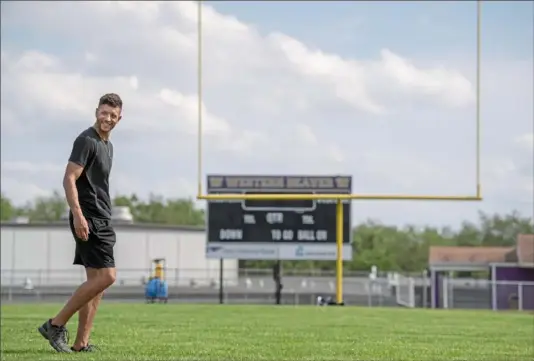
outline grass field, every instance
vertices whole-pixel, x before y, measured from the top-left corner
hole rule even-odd
[[[98,354],[56,354],[35,329],[48,317],[57,311],[61,305],[33,305],[3,305],[1,309],[1,336],[2,360],[248,360],[389,360],[431,361],[444,360],[534,360],[534,316],[526,313],[498,313],[482,311],[441,311],[406,309],[335,307],[298,307],[207,305],[184,305],[104,304],[97,316],[92,341],[102,349]],[[71,342],[75,338],[76,324],[74,320],[69,326]]]

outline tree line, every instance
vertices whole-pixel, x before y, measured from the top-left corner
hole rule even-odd
[[[508,214],[487,214],[480,211],[477,222],[464,222],[456,229],[449,227],[438,228],[430,226],[424,227],[417,227],[410,225],[399,227],[369,220],[356,225],[353,229],[353,248],[355,256],[351,262],[345,262],[344,267],[348,270],[368,271],[373,265],[385,270],[408,272],[417,272],[427,267],[429,246],[513,246],[519,233],[534,233],[534,224],[532,218],[524,216],[515,211]],[[196,207],[192,199],[170,199],[153,194],[144,200],[133,194],[116,196],[113,201],[113,205],[129,207],[136,223],[149,223],[175,225],[203,226],[205,222],[205,211]],[[66,209],[66,202],[63,194],[56,192],[48,197],[40,197],[23,206],[16,206],[2,193],[1,198],[1,221],[8,221],[19,216],[28,217],[30,221],[52,222],[60,220]],[[284,269],[316,269],[333,270],[335,262],[321,261],[283,261]],[[241,261],[239,266],[249,268],[272,268],[272,261]]]

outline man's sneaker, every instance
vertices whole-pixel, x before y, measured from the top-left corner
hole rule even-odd
[[[68,345],[69,341],[68,330],[63,326],[55,326],[51,324],[51,320],[49,320],[37,329],[43,337],[48,340],[50,345],[58,352],[71,353],[72,351]]]
[[[74,349],[74,347],[71,347],[71,350],[74,352],[95,352],[99,351],[98,347],[94,345],[90,344],[78,350]]]

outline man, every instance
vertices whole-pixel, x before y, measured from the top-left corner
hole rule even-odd
[[[63,185],[70,210],[69,215],[69,222],[76,244],[74,264],[85,266],[87,280],[75,292],[61,311],[37,329],[57,352],[93,352],[97,348],[89,343],[90,332],[97,309],[104,291],[114,283],[116,276],[114,257],[113,253],[116,237],[111,221],[111,201],[109,193],[109,177],[112,165],[113,147],[109,139],[111,132],[122,118],[122,99],[116,94],[106,94],[101,97],[95,113],[96,119],[94,125],[85,130],[75,139],[70,157],[64,174]],[[69,347],[66,324],[77,311],[79,315],[79,322],[76,339],[72,347]]]

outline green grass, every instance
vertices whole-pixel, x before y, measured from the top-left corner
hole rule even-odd
[[[2,305],[1,323],[2,360],[248,360],[389,360],[433,360],[534,360],[534,321],[532,313],[496,313],[488,311],[442,311],[407,309],[336,307],[296,307],[213,305],[187,305],[103,304],[97,316],[91,341],[101,347],[100,354],[56,354],[35,329],[59,309],[60,305]],[[74,319],[69,325],[72,342],[75,336],[76,323]]]

